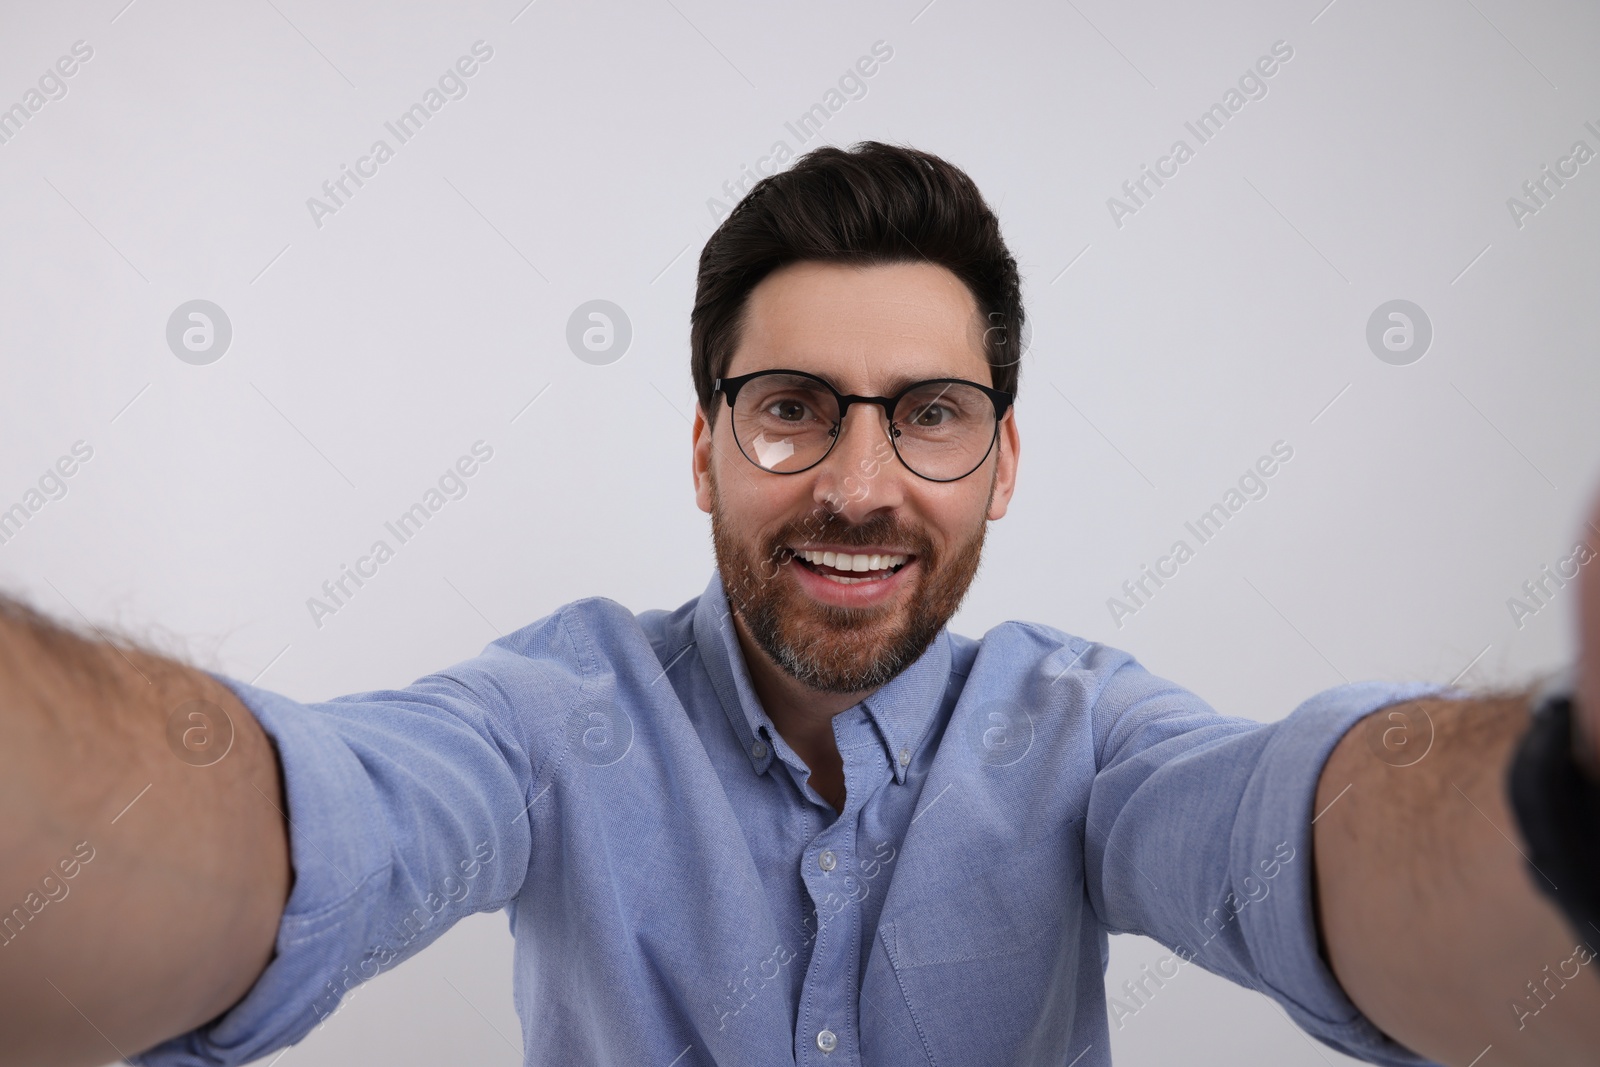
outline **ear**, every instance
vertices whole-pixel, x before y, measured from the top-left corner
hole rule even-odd
[[[1020,451],[1020,438],[1015,419],[1015,406],[1008,409],[999,426],[997,472],[986,518],[992,521],[1004,518],[1015,487]]]
[[[692,470],[697,507],[709,514],[712,509],[709,468],[711,460],[711,428],[702,408],[697,402],[692,432]]]

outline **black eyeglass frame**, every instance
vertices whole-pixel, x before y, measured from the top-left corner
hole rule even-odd
[[[737,446],[746,459],[765,472],[784,475],[803,473],[823,462],[838,442],[841,428],[851,406],[858,403],[873,404],[883,409],[890,443],[901,465],[919,478],[938,483],[954,482],[969,476],[985,463],[998,441],[1000,424],[1015,399],[1015,394],[959,378],[937,378],[913,382],[891,397],[842,394],[826,379],[808,372],[784,368],[775,368],[730,378],[714,379],[712,395],[721,393],[726,399],[729,412],[730,428]],[[830,444],[823,454],[805,467],[787,471],[774,471],[762,465],[746,451],[737,433],[731,429],[732,412],[739,390],[756,378],[778,374],[800,377],[817,382],[834,396],[838,405],[838,418],[830,431]],[[894,422],[894,409],[905,396],[918,389],[938,384],[959,384],[978,389],[990,399],[995,409],[995,428],[985,452],[967,472],[951,478],[932,478],[916,470],[899,452],[897,440],[899,431]]]

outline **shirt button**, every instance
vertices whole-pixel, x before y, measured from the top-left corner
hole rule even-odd
[[[762,740],[757,739],[753,744],[751,748],[751,753],[754,758],[761,759],[765,757],[767,753],[767,747]]]
[[[831,1053],[837,1046],[837,1038],[834,1032],[828,1029],[823,1029],[817,1033],[816,1041],[818,1048],[824,1053]]]
[[[900,766],[904,767],[909,765],[911,758],[911,751],[907,748],[902,748],[898,754],[898,759]]]
[[[833,870],[836,865],[836,856],[834,852],[830,850],[823,850],[818,857],[818,862],[821,869],[826,872]],[[828,1031],[823,1031],[823,1033],[828,1033]]]

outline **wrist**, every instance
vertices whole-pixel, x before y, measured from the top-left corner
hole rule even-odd
[[[1510,806],[1526,846],[1525,857],[1534,883],[1557,905],[1575,931],[1585,940],[1600,937],[1600,776],[1594,771],[1594,760],[1583,740],[1570,681],[1564,678],[1544,687],[1533,699],[1529,726],[1514,751],[1505,782]]]

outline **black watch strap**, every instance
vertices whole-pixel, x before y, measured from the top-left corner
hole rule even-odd
[[[1582,939],[1600,938],[1600,784],[1578,764],[1574,742],[1574,704],[1569,685],[1546,689],[1536,701],[1530,727],[1518,745],[1507,777],[1511,807],[1526,844],[1531,878],[1559,906]]]

